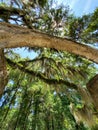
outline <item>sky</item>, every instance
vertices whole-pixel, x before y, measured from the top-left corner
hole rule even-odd
[[[57,1],[58,4],[63,3],[65,5],[69,5],[69,6],[72,10],[73,13],[77,16],[82,16],[84,14],[88,14],[93,12],[96,8],[97,6],[98,8],[98,0],[54,0]],[[23,58],[28,57],[31,59],[32,59],[38,55],[36,54],[32,52],[33,53],[28,53],[28,51],[24,49],[18,49],[20,48],[16,49],[15,48],[15,52],[20,54]]]
[[[76,16],[83,16],[81,15],[91,13],[96,9],[94,8],[98,7],[98,0],[56,0],[60,2],[58,3],[63,3],[65,5],[69,5],[69,6],[73,11]]]

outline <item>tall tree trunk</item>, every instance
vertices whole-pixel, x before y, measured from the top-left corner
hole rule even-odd
[[[55,130],[54,123],[54,118],[52,116],[52,130]]]
[[[4,50],[2,49],[0,49],[0,96],[1,96],[8,81],[7,78],[7,74],[6,63],[4,55]]]

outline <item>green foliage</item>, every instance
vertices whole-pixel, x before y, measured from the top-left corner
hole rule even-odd
[[[79,41],[85,43],[93,43],[93,44],[97,42],[98,36],[98,23],[97,25],[98,21],[98,8],[96,8],[94,12],[94,13],[82,16],[83,17],[75,18],[73,16],[73,18],[69,24],[69,33],[67,33],[70,37],[76,41]]]
[[[81,95],[78,90],[78,86],[82,88],[86,88],[86,84],[89,80],[96,72],[96,68],[94,63],[88,60],[72,54],[66,52],[62,52],[54,49],[38,48],[27,48],[27,50],[37,52],[37,56],[35,59],[23,58],[14,52],[13,49],[6,49],[5,55],[7,63],[7,67],[9,72],[9,81],[6,87],[3,95],[0,100],[0,129],[3,130],[37,130],[87,130],[86,125],[85,127],[85,122],[77,122],[70,108],[70,104],[73,103],[76,109],[82,109],[84,105],[84,101],[82,99]],[[89,15],[86,15],[80,18],[76,18],[72,13],[71,15],[69,7],[60,6],[54,7],[52,1],[43,0],[36,2],[30,2],[25,3],[21,0],[20,1],[14,0],[12,4],[10,1],[10,5],[5,8],[2,8],[3,14],[4,15],[0,14],[0,17],[2,21],[13,23],[33,29],[38,29],[49,34],[61,37],[67,37],[77,41],[85,42],[85,41],[89,42],[89,33],[93,32],[97,30],[97,20],[95,19],[98,13],[98,9],[96,9],[94,13]],[[1,3],[0,8],[2,7],[2,4],[5,6],[6,3]],[[7,9],[9,9],[9,16],[7,11]]]

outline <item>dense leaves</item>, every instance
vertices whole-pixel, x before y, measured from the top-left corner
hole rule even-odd
[[[77,41],[80,41],[84,43],[88,43],[88,44],[92,43],[94,44],[98,42],[98,23],[97,25],[98,19],[97,20],[98,15],[97,17],[98,13],[98,9],[97,7],[93,14],[85,15],[81,17],[77,18],[73,18],[73,20],[71,20],[71,22],[69,26],[69,36],[70,36]]]

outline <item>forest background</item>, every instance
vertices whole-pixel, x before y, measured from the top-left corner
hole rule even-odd
[[[97,67],[98,61],[98,50],[96,49],[98,45],[98,10],[97,6],[91,13],[85,15],[87,7],[85,8],[84,13],[81,17],[75,16],[69,6],[62,4],[57,4],[57,2],[52,0],[43,0],[37,1],[19,0],[1,0],[0,3],[0,70],[0,92],[1,96],[0,101],[0,129],[3,130],[78,130],[98,130],[98,98],[97,94],[98,74],[97,76],[98,71]],[[27,57],[23,57],[22,51],[29,52],[24,55]],[[18,51],[14,49],[12,49],[18,47],[20,47]],[[30,57],[26,56],[30,53]],[[73,3],[76,10],[74,2]]]

